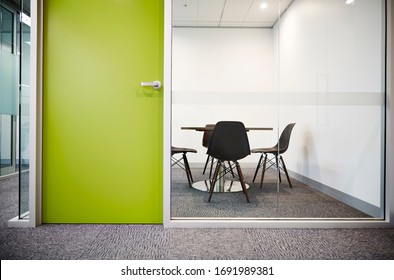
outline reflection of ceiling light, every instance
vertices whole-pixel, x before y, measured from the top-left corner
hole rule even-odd
[[[260,6],[261,9],[266,9],[268,6],[268,4],[266,3],[262,3]]]
[[[354,0],[345,0],[345,4],[349,4],[347,5],[352,4],[354,3]]]

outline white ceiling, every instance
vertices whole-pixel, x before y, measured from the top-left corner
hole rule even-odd
[[[294,0],[173,0],[173,26],[180,27],[266,27],[270,28],[274,26],[279,16],[283,14]],[[262,3],[266,3],[268,7],[264,9],[260,8]]]

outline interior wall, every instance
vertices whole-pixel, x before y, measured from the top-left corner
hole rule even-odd
[[[279,85],[280,89],[279,122],[282,126],[291,121],[296,123],[290,148],[286,155],[287,168],[308,178],[379,207],[381,203],[381,192],[383,124],[382,117],[384,100],[383,85],[383,40],[382,1],[358,0],[354,5],[345,5],[344,1],[306,0],[295,0],[274,29],[274,35],[279,43],[277,54],[279,58]]]

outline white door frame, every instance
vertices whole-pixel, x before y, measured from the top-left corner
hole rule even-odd
[[[163,223],[165,227],[184,228],[209,227],[216,228],[220,227],[227,228],[244,228],[248,227],[259,228],[358,228],[385,227],[394,227],[394,175],[394,111],[389,109],[394,107],[394,68],[394,58],[393,49],[394,31],[392,19],[394,15],[394,5],[391,1],[387,1],[387,77],[387,102],[386,107],[387,112],[386,135],[386,181],[385,202],[386,204],[385,219],[377,221],[353,220],[334,220],[312,219],[244,219],[240,218],[232,219],[217,218],[213,219],[196,218],[174,219],[171,218],[171,207],[170,203],[171,187],[171,130],[172,128],[171,115],[172,61],[172,0],[165,0],[164,33],[164,114],[163,143],[164,143],[163,164]]]

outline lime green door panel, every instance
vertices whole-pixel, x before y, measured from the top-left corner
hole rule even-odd
[[[79,1],[52,0],[44,2],[43,136],[43,223],[162,223],[162,133],[163,91],[139,86],[141,81],[163,80],[163,28],[164,6],[163,0],[89,0]]]

